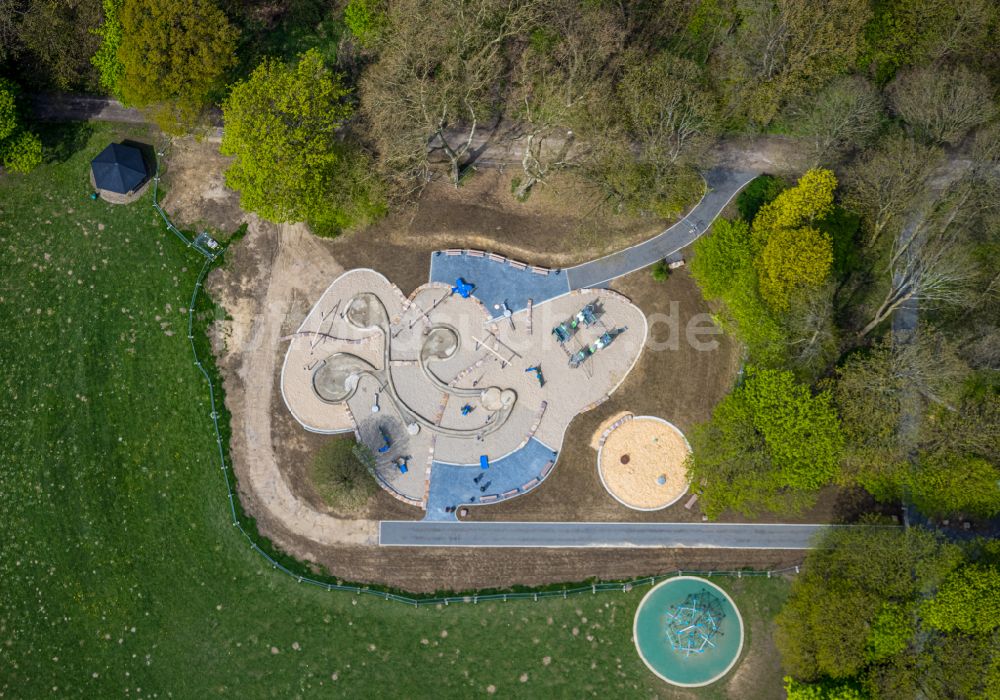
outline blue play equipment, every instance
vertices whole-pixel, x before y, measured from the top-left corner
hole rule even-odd
[[[480,466],[482,470],[489,469],[489,461],[487,455],[480,455]]]
[[[397,466],[401,474],[406,474],[408,471],[408,463],[406,458],[400,457],[397,461]]]
[[[461,413],[464,417],[473,411],[473,407],[469,404],[465,404],[461,409]]]
[[[476,286],[468,282],[461,277],[456,279],[455,284],[452,288],[452,293],[458,293],[463,298],[468,298]]]
[[[540,387],[544,387],[545,382],[540,366],[533,366],[526,369],[525,368],[525,372],[534,372],[537,379],[539,381]]]
[[[380,427],[379,430],[381,436],[384,442],[384,445],[376,450],[380,453],[384,453],[388,451],[391,447],[391,442],[389,437],[387,433],[384,428]]]

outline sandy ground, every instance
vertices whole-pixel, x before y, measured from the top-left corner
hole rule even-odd
[[[621,424],[608,435],[599,453],[598,466],[602,482],[611,494],[628,506],[641,510],[651,510],[666,507],[682,496],[687,489],[688,485],[684,463],[690,450],[682,434],[674,426],[651,417],[636,417]]]

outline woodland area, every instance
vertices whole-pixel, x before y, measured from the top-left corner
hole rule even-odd
[[[27,95],[46,92],[100,93],[145,110],[169,134],[197,132],[222,118],[222,153],[235,157],[225,177],[245,208],[275,222],[306,221],[317,236],[357,230],[417,197],[433,177],[461,186],[482,143],[498,138],[516,142],[521,159],[511,193],[522,202],[558,173],[573,176],[613,211],[656,219],[676,216],[702,195],[707,153],[719,140],[776,136],[793,141],[809,166],[793,178],[762,175],[739,196],[734,217],[720,220],[694,246],[690,270],[720,322],[744,347],[744,368],[737,386],[690,436],[694,454],[688,468],[708,513],[800,512],[829,485],[863,489],[882,503],[902,503],[916,523],[967,522],[977,535],[995,536],[1000,508],[1000,32],[1000,8],[991,0],[351,0],[0,0],[0,162],[13,178],[52,157],[31,123]],[[999,561],[995,542],[957,545],[918,527],[904,532],[875,530],[841,537],[814,555],[780,620],[789,696],[801,698],[1000,698]]]

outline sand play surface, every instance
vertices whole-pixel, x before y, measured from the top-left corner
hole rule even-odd
[[[626,421],[610,432],[599,452],[598,463],[599,475],[608,492],[626,506],[641,510],[655,510],[667,507],[678,500],[687,491],[688,485],[684,462],[690,449],[683,435],[675,426],[659,418],[640,416]]]

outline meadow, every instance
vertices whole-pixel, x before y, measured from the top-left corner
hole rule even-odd
[[[151,139],[143,130],[97,125],[51,131],[54,159],[27,176],[0,175],[0,375],[5,399],[0,425],[0,697],[176,697],[464,697],[494,693],[500,697],[674,697],[672,692],[643,667],[630,640],[633,613],[645,589],[541,601],[416,607],[307,586],[272,568],[232,525],[223,477],[219,468],[204,379],[194,366],[186,336],[187,305],[203,260],[166,230],[152,207],[150,195],[127,207],[89,199],[88,161],[107,144],[125,137]],[[735,597],[754,636],[769,636],[770,620],[788,592],[782,579],[720,580]],[[753,685],[753,697],[781,697],[779,673],[765,662]],[[722,686],[697,695],[722,698]]]

